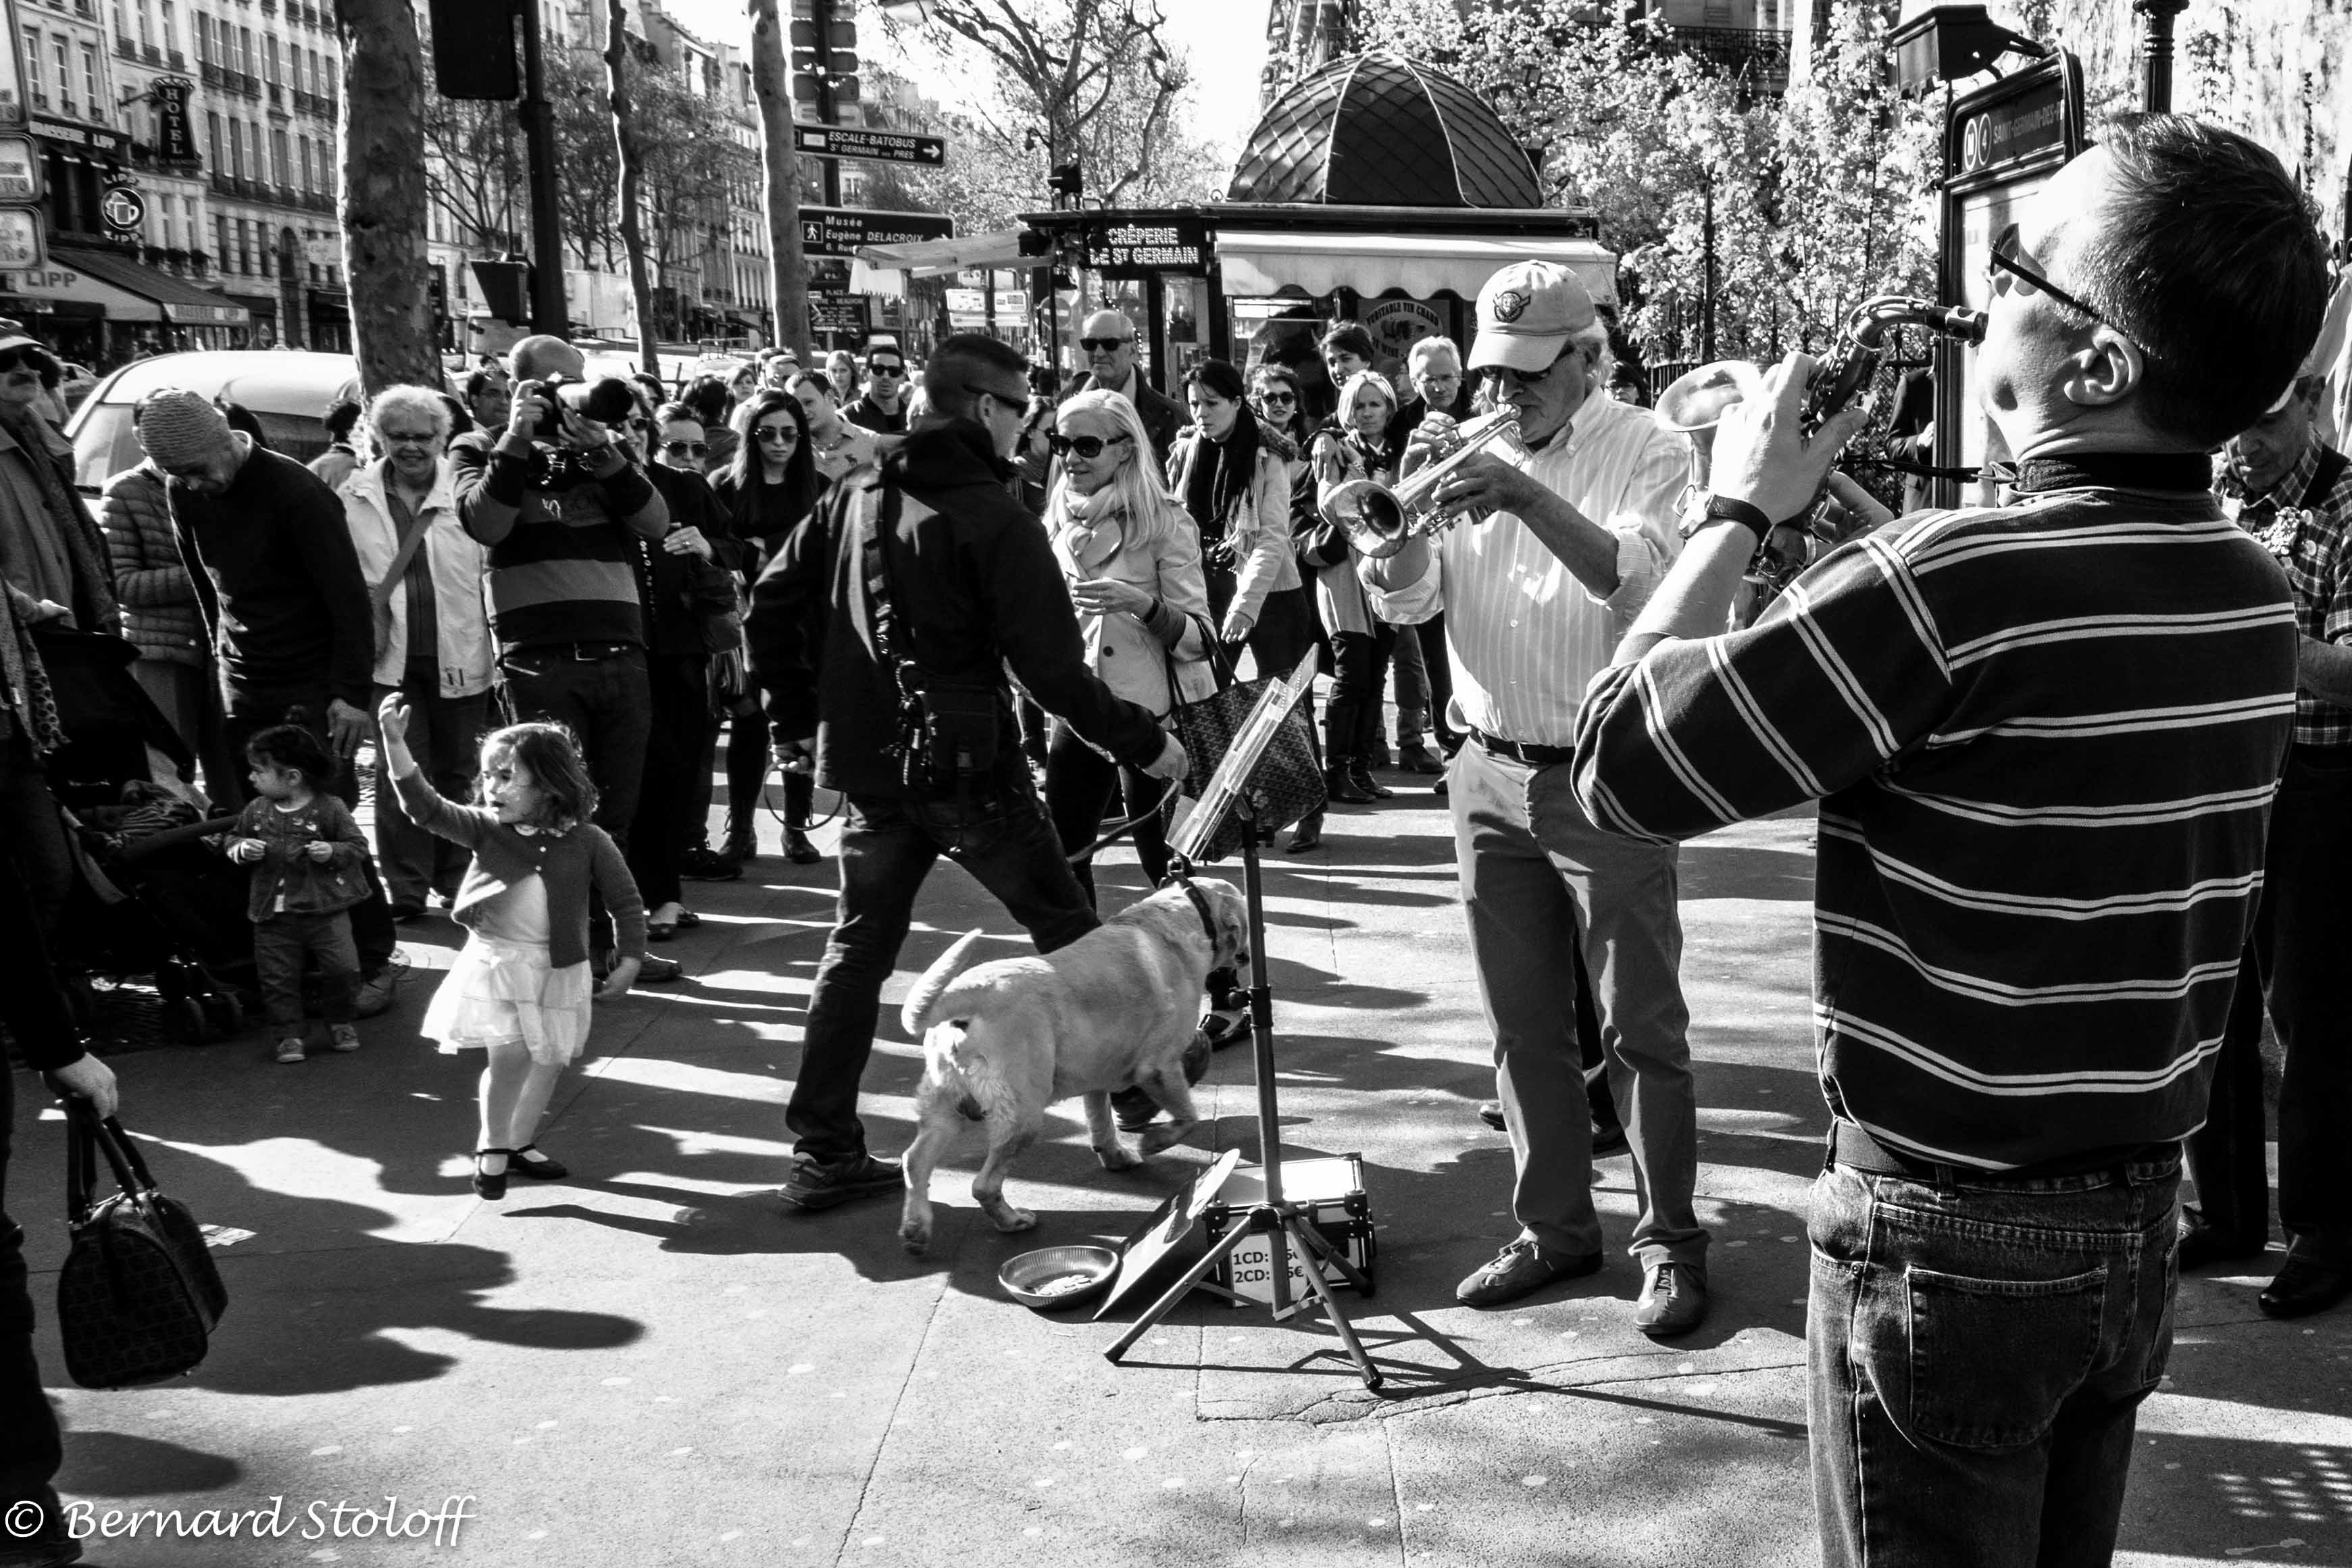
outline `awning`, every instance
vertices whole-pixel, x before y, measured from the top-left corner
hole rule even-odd
[[[978,267],[999,268],[1037,264],[1039,257],[1023,256],[1019,246],[1024,230],[1013,229],[972,235],[859,248],[852,261],[848,288],[850,292],[905,298],[907,277],[941,276]]]
[[[246,308],[177,277],[114,253],[53,246],[52,265],[70,268],[132,298],[133,309],[109,309],[112,319],[144,321],[166,320],[182,325],[236,326],[247,324],[251,316]]]
[[[1223,292],[1228,298],[1276,295],[1291,285],[1317,297],[1344,287],[1369,299],[1394,288],[1416,298],[1427,298],[1445,289],[1472,300],[1493,273],[1517,260],[1549,260],[1567,266],[1599,303],[1614,303],[1616,256],[1592,240],[1559,237],[1444,234],[1382,235],[1220,230],[1215,240]]]

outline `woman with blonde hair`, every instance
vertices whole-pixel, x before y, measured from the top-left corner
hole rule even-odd
[[[1133,405],[1122,394],[1088,389],[1061,403],[1048,441],[1061,464],[1044,514],[1049,539],[1070,586],[1090,667],[1112,692],[1163,716],[1177,704],[1213,695],[1209,608],[1197,528],[1160,480],[1147,433]],[[1168,787],[1104,758],[1057,720],[1048,747],[1045,801],[1065,853],[1075,854],[1099,836],[1114,795],[1124,797],[1123,817],[1144,816],[1132,833],[1138,857],[1152,883],[1163,878],[1169,862],[1163,824],[1155,810]],[[1090,902],[1095,899],[1090,856],[1073,867]]]
[[[1341,530],[1322,521],[1301,542],[1301,562],[1317,571],[1317,600],[1333,652],[1334,682],[1326,711],[1326,791],[1336,803],[1366,804],[1393,793],[1371,779],[1368,754],[1381,722],[1381,695],[1394,630],[1375,614],[1355,569],[1358,557]],[[1334,416],[1311,435],[1308,458],[1318,506],[1341,482],[1367,478],[1391,486],[1396,481],[1400,455],[1389,434],[1399,405],[1392,387],[1377,371],[1362,371],[1349,376],[1342,385]]]

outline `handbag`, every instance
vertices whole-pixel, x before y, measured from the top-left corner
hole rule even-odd
[[[58,1284],[58,1316],[67,1370],[78,1385],[100,1390],[155,1382],[193,1370],[206,1355],[209,1334],[226,1308],[227,1293],[196,1222],[186,1207],[161,1192],[115,1118],[100,1119],[88,1101],[69,1096],[65,1102],[68,1124],[68,1218],[72,1242]],[[102,1150],[120,1190],[93,1202],[96,1155]]]
[[[1327,805],[1325,782],[1303,706],[1291,707],[1244,783],[1255,814],[1248,823],[1231,812],[1217,826],[1199,857],[1205,861],[1221,860],[1239,851],[1250,826],[1270,832],[1297,822]],[[1171,695],[1171,715],[1188,758],[1189,771],[1178,792],[1198,802],[1237,735],[1275,678],[1262,675],[1245,682],[1237,680],[1215,631],[1196,615],[1220,688],[1211,696],[1188,703],[1178,699],[1172,655],[1164,662]]]

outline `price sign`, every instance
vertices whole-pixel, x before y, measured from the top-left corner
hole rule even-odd
[[[0,208],[0,270],[16,271],[45,267],[47,260],[41,214],[36,210],[13,207]]]
[[[0,202],[33,204],[41,199],[41,162],[29,137],[20,136],[0,136]]]

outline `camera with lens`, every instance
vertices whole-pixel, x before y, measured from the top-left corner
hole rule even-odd
[[[515,390],[516,400],[536,396],[562,408],[567,408],[584,418],[609,426],[622,423],[635,410],[635,394],[626,381],[606,376],[592,382],[560,373],[521,382]],[[540,434],[551,436],[551,431]]]

